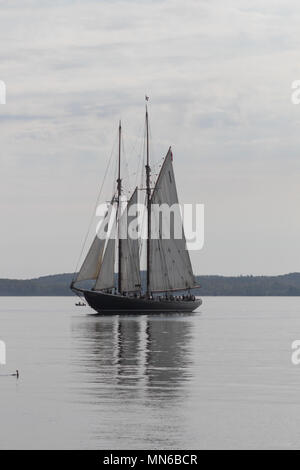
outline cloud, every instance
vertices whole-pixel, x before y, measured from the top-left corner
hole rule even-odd
[[[118,120],[122,117],[129,172],[135,174],[143,135],[144,95],[149,93],[152,135],[151,158],[157,164],[172,143],[180,195],[187,202],[205,202],[207,218],[207,246],[203,253],[193,254],[194,270],[205,273],[270,272],[297,271],[298,267],[296,240],[285,248],[285,258],[276,256],[279,243],[276,239],[278,216],[272,209],[275,200],[282,211],[291,206],[296,214],[300,203],[293,188],[297,187],[299,135],[298,127],[300,108],[290,104],[290,83],[300,76],[298,61],[300,7],[296,1],[270,0],[264,3],[233,0],[225,3],[218,0],[113,1],[71,0],[58,1],[10,0],[1,2],[0,34],[1,78],[7,84],[7,105],[0,107],[1,137],[0,159],[2,179],[0,194],[3,206],[2,219],[4,225],[0,276],[23,276],[70,270],[76,255],[101,178],[116,135]],[[17,218],[23,220],[22,244],[14,232]],[[274,260],[264,264],[265,249],[274,250]],[[241,220],[244,228],[243,237],[237,245]],[[252,248],[252,236],[263,241]],[[53,233],[65,242],[53,241]],[[269,207],[268,228],[264,225]],[[226,221],[221,217],[220,210],[226,213]],[[300,228],[293,225],[293,234]],[[37,239],[44,243],[34,244]],[[228,259],[221,254],[228,253]]]

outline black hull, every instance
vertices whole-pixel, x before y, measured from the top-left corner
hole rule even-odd
[[[124,296],[108,294],[101,292],[95,292],[87,290],[83,290],[82,293],[83,293],[88,304],[97,312],[101,314],[120,314],[129,312],[137,314],[143,314],[146,312],[167,313],[174,312],[192,312],[203,303],[201,299],[189,300],[155,300],[136,298],[132,298]]]

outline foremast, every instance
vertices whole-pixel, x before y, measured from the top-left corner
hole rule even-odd
[[[117,190],[118,220],[119,221],[118,226],[118,290],[121,295],[122,293],[122,240],[120,234],[120,227],[121,213],[120,215],[121,207],[122,182],[121,177],[121,137],[122,131],[121,120],[119,123],[119,142],[118,165],[118,169]]]
[[[151,262],[150,260],[151,240],[151,180],[150,182],[151,174],[151,170],[149,162],[149,124],[148,109],[147,105],[148,97],[146,97],[146,147],[147,157],[145,169],[146,169],[146,187],[147,209],[147,274],[146,295],[148,299],[151,295],[150,284]]]

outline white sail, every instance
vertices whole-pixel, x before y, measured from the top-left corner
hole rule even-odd
[[[99,274],[102,260],[103,252],[105,244],[105,240],[101,239],[96,235],[86,257],[76,277],[74,282],[89,280],[96,280]]]
[[[140,267],[139,244],[138,238],[132,238],[131,233],[130,234],[127,229],[127,235],[126,239],[122,239],[121,242],[122,247],[121,254],[121,282],[122,290],[126,292],[141,291]],[[134,210],[133,206],[137,205],[138,201],[137,196],[137,187],[131,197],[127,205],[127,208],[124,214],[125,217],[127,217],[127,227],[130,228],[131,224],[136,217],[137,214],[133,215],[128,215],[130,209]]]
[[[99,290],[110,289],[114,287],[115,283],[114,275],[115,255],[115,238],[108,238],[107,242],[99,274],[98,278],[94,287],[94,290]]]
[[[150,247],[150,291],[157,291],[187,289],[195,285],[193,273],[189,254],[186,248],[186,242],[182,225],[181,216],[180,217],[180,222],[181,238],[176,239],[172,230],[168,239],[164,239],[161,230],[158,230],[159,238],[154,240],[151,236]],[[178,198],[174,175],[171,148],[166,156],[154,189],[151,200],[151,205],[158,204],[166,204],[170,207],[175,204],[178,204]],[[154,225],[158,221],[152,216],[151,220],[152,226],[152,234],[155,229]]]
[[[106,238],[101,237],[97,236],[102,233],[103,229],[107,226],[107,219],[103,219],[100,229],[98,233],[95,237],[79,271],[73,283],[77,282],[89,280],[95,280],[98,278],[102,262],[104,249],[106,241]],[[113,197],[112,199],[110,205],[114,204],[113,203]],[[105,217],[109,214],[106,212]]]

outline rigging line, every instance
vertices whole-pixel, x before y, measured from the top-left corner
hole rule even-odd
[[[144,151],[145,139],[146,128],[145,127],[145,122],[143,125],[143,136],[139,140],[140,143],[139,148],[138,154],[136,158],[137,159],[136,176],[135,183],[135,187],[138,186],[138,180],[140,176],[140,183],[142,182],[144,165],[144,159],[145,155]],[[141,125],[140,130],[138,135],[142,135],[142,127]],[[142,172],[141,169],[140,168],[142,163],[143,167],[142,165]],[[141,174],[139,174],[140,172],[141,171]]]
[[[142,153],[141,148],[142,143],[142,139],[140,138],[144,124],[140,124],[139,130],[137,134],[138,137],[135,138],[134,142],[130,144],[129,153],[127,151],[126,155],[126,162],[128,169],[130,165],[134,167],[135,172],[128,173],[128,178],[130,184],[130,176],[136,176],[135,181],[136,179],[134,187],[138,186],[137,185],[137,180],[139,169],[140,161],[140,157]],[[137,151],[137,147],[139,146],[138,153]],[[129,155],[129,157],[127,160],[127,155]],[[128,144],[127,146],[127,150],[128,150]]]
[[[139,182],[140,184],[142,179],[141,173],[142,175],[141,166],[143,164],[143,160],[142,143],[141,141],[139,152],[137,158],[137,163],[135,177],[135,187],[138,186]]]
[[[121,146],[122,144],[122,149],[123,161],[125,164],[123,163],[123,167],[125,175],[125,178],[124,177],[122,181],[123,183],[123,187],[126,185],[128,189],[127,188],[127,192],[131,192],[130,176],[129,171],[129,167],[126,150],[125,149],[125,142],[124,137],[122,134]],[[125,184],[124,185],[124,181],[125,179]]]
[[[87,241],[88,237],[93,221],[96,209],[97,209],[98,204],[104,185],[109,169],[116,144],[117,139],[117,135],[113,144],[110,156],[107,165],[102,182],[100,189],[97,196],[96,203],[95,203],[88,227],[88,229],[83,241],[82,248],[79,255],[73,274],[72,282],[74,282],[77,272],[80,261]]]
[[[144,133],[142,147],[142,169],[141,179],[140,181],[142,187],[145,177],[145,173],[146,153],[146,122],[144,125]],[[142,219],[141,234],[145,233],[144,232],[144,228],[146,231],[146,224],[145,222],[147,211],[143,209]],[[142,250],[144,246],[144,241],[141,236],[140,243],[140,257],[141,259]],[[144,199],[143,204],[145,209],[146,205],[146,191],[144,194]]]
[[[142,133],[142,129],[144,128],[144,124],[140,124],[139,130],[137,134],[135,135],[139,136],[135,138],[134,142],[130,144],[129,154],[131,155],[135,155],[136,149],[138,145],[139,143],[140,145],[140,136]]]
[[[143,187],[145,176],[146,154],[146,122],[144,122],[144,129],[143,138],[141,142],[140,153],[139,157],[138,166],[142,163],[142,169],[140,177],[140,186]],[[141,221],[141,227],[139,227],[141,234],[141,236],[138,241],[139,243],[139,253],[140,265],[144,257],[142,256],[146,243],[147,239],[143,239],[143,236],[146,231],[146,223],[147,211],[143,210]],[[144,192],[143,203],[145,210],[146,204],[146,199],[147,197],[146,192]],[[138,174],[137,172],[136,185],[138,188]],[[140,271],[141,273],[141,268]]]
[[[142,179],[141,183],[142,185],[144,184],[145,174],[146,155],[146,131],[147,133],[146,127],[146,123],[144,128],[143,145],[143,150],[142,148],[143,156],[143,162],[142,175]]]
[[[129,219],[128,213],[129,207],[129,203],[131,199],[130,199],[127,204],[125,216],[127,221],[127,228],[126,239],[127,249],[130,257],[132,258],[133,246],[134,245],[129,242],[133,241],[137,241],[138,243],[138,240],[131,240],[131,238],[129,237],[128,228],[130,223],[131,225],[132,220],[131,219],[129,223]],[[134,257],[133,260],[136,268],[138,264],[138,259],[137,261]],[[134,216],[133,217],[134,219]]]
[[[141,284],[140,267],[140,263],[139,244],[139,239],[132,241],[135,243],[137,243],[138,259],[137,259],[133,257],[134,265],[137,277],[140,281]],[[133,254],[133,243],[130,243],[130,242],[128,239],[129,251],[131,250],[130,256],[134,255]]]
[[[116,158],[115,161],[114,173],[114,177],[112,178],[111,189],[111,194],[114,195],[115,195],[117,190],[116,186],[116,182],[118,178],[118,158]]]
[[[141,233],[142,236],[140,237],[139,244],[139,254],[140,258],[141,258],[143,246],[143,241],[144,243],[143,236],[142,238],[145,229],[146,209],[145,211],[146,203],[146,194],[144,194],[144,200],[143,204],[144,208],[142,215],[141,225],[140,229]]]
[[[142,139],[136,138],[134,142],[129,145],[130,151],[128,154],[128,140],[126,140],[126,146],[125,143],[124,134],[122,137],[122,149],[124,157],[125,165],[124,164],[125,172],[125,178],[123,178],[123,184],[130,196],[133,190],[137,185],[137,179],[138,181],[140,167],[142,150],[141,151],[142,143]],[[130,172],[129,169],[131,160],[135,168],[135,171]],[[138,144],[140,147],[137,156],[131,158],[130,155],[136,155],[136,151]],[[131,177],[135,177],[135,183],[134,187],[131,186]],[[137,135],[140,136],[143,125],[140,125],[139,131]]]
[[[158,166],[159,162],[157,161],[156,154],[153,144],[152,131],[150,120],[149,121],[148,125],[149,127],[149,136],[150,148],[150,152],[152,157],[151,164],[151,184],[154,185],[155,183],[155,174],[158,170]]]

